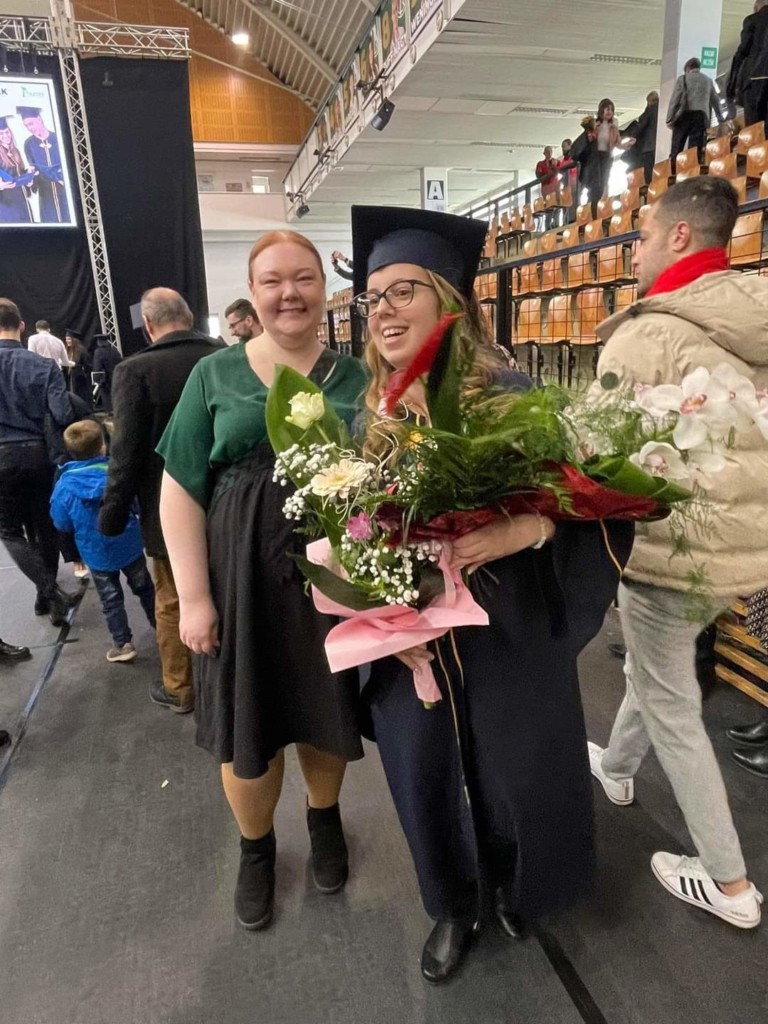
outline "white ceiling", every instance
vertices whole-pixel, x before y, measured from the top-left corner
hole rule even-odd
[[[392,96],[397,108],[383,133],[367,127],[309,199],[312,219],[348,221],[351,203],[419,205],[421,167],[448,168],[449,203],[454,209],[508,185],[517,171],[521,182],[529,180],[545,145],[558,146],[563,138],[576,136],[584,112],[594,112],[600,99],[608,95],[615,102],[620,124],[632,120],[644,107],[646,94],[660,85],[664,0],[577,0],[469,0]],[[720,55],[722,71],[738,43],[741,22],[753,5],[743,0],[724,0]],[[629,63],[609,58],[631,58]]]

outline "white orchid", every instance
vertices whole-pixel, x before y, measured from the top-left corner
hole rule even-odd
[[[299,392],[290,399],[291,415],[285,417],[285,421],[301,429],[306,430],[324,417],[325,410],[323,394]]]
[[[690,473],[680,453],[669,443],[652,441],[645,444],[638,453],[630,454],[630,461],[651,476],[663,477],[667,480],[685,482],[690,479]]]
[[[679,414],[673,432],[673,440],[676,447],[682,450],[701,447],[708,439],[722,437],[734,425],[738,417],[731,401],[730,389],[724,381],[713,375],[705,367],[699,367],[683,378],[680,385],[660,385],[638,395],[638,405],[657,419],[672,414]]]
[[[691,449],[686,452],[689,468],[692,472],[706,476],[721,472],[727,464],[725,446],[716,442],[711,442],[701,447]],[[700,485],[706,488],[706,484],[699,480]]]
[[[728,389],[730,402],[735,414],[734,426],[737,432],[749,430],[752,426],[759,409],[758,397],[754,384],[747,377],[740,373],[730,364],[723,362],[712,371],[711,378],[721,383]]]
[[[755,422],[760,431],[765,439],[768,440],[768,395],[763,396],[759,396],[758,410],[755,416]]]

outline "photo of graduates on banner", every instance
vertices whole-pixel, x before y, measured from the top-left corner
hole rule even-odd
[[[342,80],[342,99],[344,123],[348,124],[350,120],[357,112],[357,94],[356,83],[358,79],[356,62],[354,62]]]
[[[330,137],[332,143],[342,133],[344,124],[342,98],[342,88],[339,86],[334,94],[329,106]]]
[[[71,178],[62,142],[61,125],[52,78],[3,75],[0,99],[0,227],[73,226],[76,222],[71,187]]]
[[[406,0],[387,0],[382,6],[379,17],[383,66],[387,70],[407,46]]]
[[[315,127],[316,137],[316,144],[315,148],[322,152],[328,148],[329,142],[328,117],[327,112],[324,111],[319,118]]]
[[[378,38],[378,34],[374,25],[364,41],[359,51],[358,57],[359,63],[359,76],[361,81],[370,83],[375,79],[379,71],[381,64],[379,57]]]

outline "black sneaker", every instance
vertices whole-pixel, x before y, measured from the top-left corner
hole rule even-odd
[[[313,881],[317,889],[323,894],[334,894],[343,888],[348,878],[348,853],[337,803],[332,807],[324,809],[307,808],[307,820],[311,846],[311,860]]]
[[[167,692],[161,679],[152,681],[149,688],[150,699],[155,703],[159,705],[170,709],[176,713],[181,714],[185,714],[191,712],[194,706],[192,702],[183,705],[178,697]]]

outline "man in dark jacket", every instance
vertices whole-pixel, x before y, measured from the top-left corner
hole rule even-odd
[[[191,657],[179,638],[179,601],[160,526],[159,503],[163,461],[155,449],[169,421],[192,369],[199,360],[224,347],[221,343],[192,329],[193,315],[183,297],[169,288],[153,288],[142,296],[141,309],[145,329],[152,342],[150,347],[125,359],[115,370],[112,390],[114,427],[108,482],[99,522],[100,529],[108,536],[115,536],[125,528],[134,498],[138,496],[142,534],[146,551],[154,559],[157,631],[163,678],[150,684],[150,695],[153,701],[178,712],[192,710]]]
[[[739,47],[734,55],[725,94],[732,108],[737,102],[743,106],[746,126],[766,120],[768,113],[768,0],[756,0],[753,13],[744,19]]]
[[[68,611],[78,598],[59,589],[56,582],[59,554],[55,529],[50,519],[48,505],[53,483],[53,468],[49,459],[45,439],[45,420],[48,413],[61,428],[71,422],[73,415],[61,372],[56,362],[26,350],[20,341],[24,326],[18,307],[10,299],[0,298],[0,538],[14,562],[36,587],[35,614],[50,615],[52,623],[58,626],[66,624]]]
[[[94,337],[96,347],[93,356],[92,368],[94,373],[103,373],[104,377],[100,382],[100,387],[96,397],[96,405],[100,410],[108,412],[112,409],[111,389],[115,369],[122,359],[121,354],[113,343],[113,335],[99,334]]]

